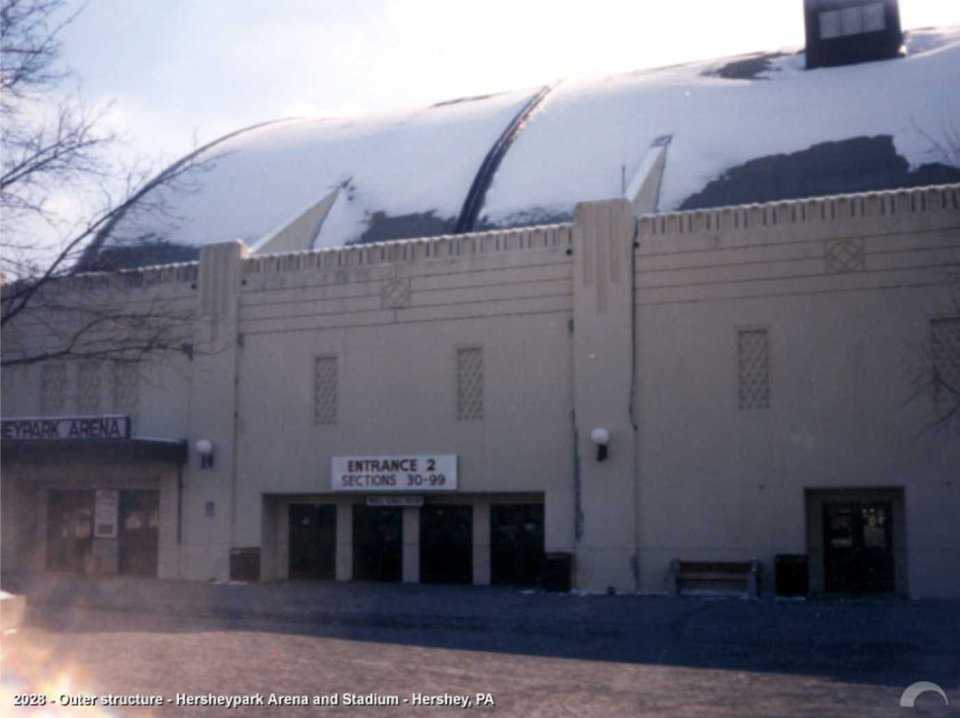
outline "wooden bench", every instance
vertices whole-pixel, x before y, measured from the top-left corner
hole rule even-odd
[[[705,562],[687,561],[675,559],[670,563],[670,589],[677,594],[694,591],[739,591],[750,597],[757,597],[758,593],[762,564],[755,560],[744,562]]]

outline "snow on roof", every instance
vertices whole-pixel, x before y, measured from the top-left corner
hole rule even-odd
[[[449,103],[405,112],[363,118],[288,120],[261,126],[214,145],[200,159],[210,159],[209,167],[200,167],[174,188],[163,188],[164,213],[150,212],[119,222],[112,235],[121,239],[151,232],[170,241],[194,245],[239,239],[250,245],[339,187],[342,191],[318,238],[317,247],[359,240],[373,215],[380,212],[386,217],[432,213],[438,224],[456,222],[464,197],[485,154],[533,93],[526,91]]]
[[[908,32],[905,58],[805,71],[803,54],[794,51],[751,55],[560,84],[550,91],[519,132],[492,179],[480,217],[482,229],[566,220],[578,201],[619,197],[658,137],[671,135],[658,205],[660,211],[716,205],[721,198],[764,202],[770,189],[763,172],[785,182],[777,197],[890,188],[911,181],[906,173],[933,163],[952,164],[939,148],[960,131],[960,27]],[[212,147],[213,166],[197,175],[195,191],[164,191],[170,209],[163,219],[152,213],[121,221],[112,236],[119,238],[150,232],[176,243],[194,245],[240,238],[251,246],[339,188],[336,200],[323,220],[312,248],[450,233],[485,154],[536,92],[524,91],[441,104],[409,112],[356,119],[287,120],[241,132]],[[808,182],[821,163],[845,152],[849,155],[824,183]],[[818,154],[805,154],[820,144],[844,142]],[[858,156],[872,152],[874,166]]]
[[[702,63],[579,82],[561,83],[545,100],[507,156],[488,194],[484,213],[492,224],[509,225],[533,215],[560,217],[571,213],[577,201],[608,198],[621,195],[623,176],[631,178],[656,137],[672,134],[658,208],[663,212],[683,207],[683,202],[728,170],[756,158],[800,151],[819,143],[891,134],[896,150],[913,167],[940,159],[930,139],[944,140],[945,123],[960,117],[960,28],[914,34],[903,59],[805,71],[802,52],[768,56],[768,68],[753,79],[729,79],[716,73],[731,60]]]

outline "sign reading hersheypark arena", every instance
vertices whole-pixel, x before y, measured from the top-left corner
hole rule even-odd
[[[389,456],[365,456],[333,457],[331,486],[334,491],[406,491],[417,492],[457,490],[457,455],[393,455]]]
[[[4,440],[41,440],[96,439],[129,439],[131,432],[130,416],[112,415],[100,416],[3,419],[0,434]]]

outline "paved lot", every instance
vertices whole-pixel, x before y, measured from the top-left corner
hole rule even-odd
[[[917,680],[937,681],[960,704],[960,626],[957,603],[889,601],[859,602],[821,601],[791,602],[529,594],[495,589],[314,584],[281,587],[231,586],[209,588],[201,603],[169,601],[184,583],[155,581],[117,588],[109,611],[84,606],[92,596],[76,583],[72,602],[63,594],[35,595],[30,625],[3,639],[3,715],[31,715],[27,710],[10,708],[10,690],[43,689],[52,701],[62,692],[158,695],[174,700],[177,694],[324,696],[332,694],[399,696],[400,707],[178,707],[172,703],[151,711],[110,710],[111,715],[231,716],[252,715],[460,715],[483,712],[514,716],[770,716],[959,715],[938,708],[933,696],[924,696],[917,712],[897,707],[902,688]],[[463,695],[475,702],[477,693],[492,693],[496,706],[463,708],[412,706],[414,693]],[[154,599],[138,607],[118,604],[152,586]],[[74,707],[65,715],[97,715]]]

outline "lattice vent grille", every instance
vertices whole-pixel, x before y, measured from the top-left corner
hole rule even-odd
[[[931,350],[934,375],[934,382],[937,402],[960,401],[960,317],[943,319],[931,320]]]
[[[865,270],[865,251],[863,239],[840,239],[827,242],[825,257],[827,274],[833,274],[857,272]]]
[[[41,379],[41,411],[46,415],[64,410],[67,381],[66,365],[62,364],[46,364],[42,366]]]
[[[458,420],[475,420],[482,419],[484,415],[483,393],[484,383],[484,372],[482,348],[478,347],[458,348],[457,357],[458,400],[457,407]]]
[[[338,407],[338,361],[336,356],[321,356],[315,358],[314,392],[314,423],[318,425],[331,425],[337,423]]]
[[[770,365],[768,332],[764,328],[738,331],[739,409],[767,409],[770,405]]]
[[[77,410],[84,414],[94,414],[100,411],[101,389],[101,368],[98,362],[83,362],[78,365],[77,386]]]
[[[112,402],[114,411],[132,414],[136,413],[139,401],[139,374],[136,366],[129,364],[114,364],[112,374]]]

